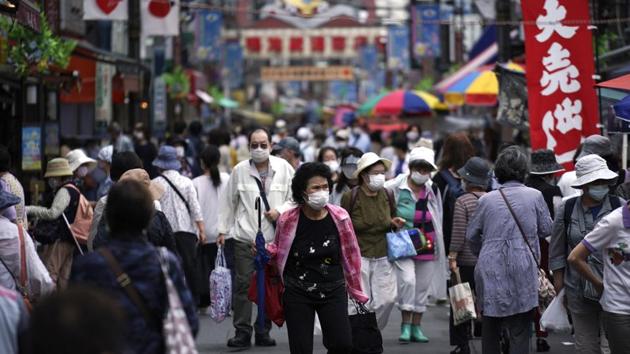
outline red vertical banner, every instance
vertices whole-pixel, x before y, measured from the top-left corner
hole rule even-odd
[[[532,149],[549,149],[554,151],[558,162],[568,167],[572,167],[572,159],[581,141],[587,136],[598,133],[599,112],[594,85],[594,62],[592,42],[592,35],[589,29],[589,13],[588,0],[521,0],[525,31],[526,67],[531,143]]]

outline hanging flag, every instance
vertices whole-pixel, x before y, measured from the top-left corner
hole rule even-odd
[[[523,73],[511,70],[501,65],[497,65],[495,70],[499,83],[498,107],[497,114],[497,122],[508,124],[518,129],[529,128],[528,118],[527,101],[527,90],[525,77]]]
[[[197,11],[197,18],[196,16],[197,26],[196,44],[197,46],[196,55],[199,60],[206,61],[217,61],[221,59],[222,50],[221,49],[221,32],[223,20],[220,12],[205,9]]]
[[[142,32],[142,36],[175,36],[179,35],[179,0],[141,0],[141,10]]]
[[[243,50],[239,42],[229,42],[225,44],[225,50],[224,67],[227,71],[227,81],[231,89],[239,88],[242,84],[243,80]]]
[[[589,18],[589,7],[588,0],[529,0],[521,2],[524,22],[527,71],[526,76],[527,80],[531,144],[532,150],[549,149],[555,152],[556,159],[567,168],[572,168],[572,159],[578,146],[583,138],[600,132],[597,126],[599,115],[593,77],[594,69],[592,34],[588,28]]]
[[[412,7],[412,38],[414,59],[419,61],[424,58],[440,57],[440,4],[420,4]]]
[[[83,20],[128,20],[128,4],[127,0],[83,0]]]
[[[397,69],[408,70],[410,65],[409,46],[409,29],[407,26],[397,25],[392,25],[388,27],[387,55],[388,53],[388,68],[393,69]]]

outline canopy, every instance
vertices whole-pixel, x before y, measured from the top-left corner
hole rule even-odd
[[[619,102],[613,105],[613,109],[615,113],[615,117],[622,120],[626,121],[630,121],[630,95],[624,98]]]
[[[445,96],[445,100],[448,104],[456,106],[466,104],[480,106],[492,106],[496,104],[499,90],[499,86],[496,74],[493,70],[493,66],[485,66],[477,70],[472,71],[456,82],[446,90]],[[509,70],[520,72],[524,72],[524,68],[520,65],[509,61],[504,67]]]
[[[439,102],[438,98],[426,92],[422,91],[396,90],[382,96],[378,102],[374,106],[372,113],[377,116],[400,115],[406,114],[410,115],[417,114],[423,114],[430,113],[431,111]]]
[[[630,91],[630,74],[622,76],[609,80],[596,84],[596,86],[600,87],[616,89],[626,90]]]

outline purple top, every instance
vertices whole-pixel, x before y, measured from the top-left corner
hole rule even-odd
[[[466,237],[474,254],[478,255],[478,262],[475,269],[476,292],[483,315],[494,317],[505,317],[529,311],[538,306],[538,289],[537,266],[516,224],[499,191],[493,191],[480,197],[478,208],[468,227]],[[520,183],[512,181],[504,184],[502,188],[520,223],[524,229],[529,244],[538,259],[540,255],[538,238],[544,238],[550,235],[552,227],[552,221],[543,197],[540,191],[525,186]]]

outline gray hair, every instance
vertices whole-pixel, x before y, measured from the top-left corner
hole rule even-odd
[[[495,163],[495,174],[499,183],[502,184],[509,181],[513,181],[524,182],[526,176],[529,170],[528,163],[528,158],[521,148],[517,146],[510,146],[502,151],[499,155]]]

